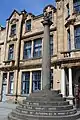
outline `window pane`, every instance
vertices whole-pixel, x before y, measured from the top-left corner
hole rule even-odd
[[[8,82],[6,81],[7,79],[7,73],[3,73],[3,82]]]
[[[67,18],[70,14],[69,3],[66,5],[67,9]]]
[[[41,71],[36,71],[32,73],[32,80],[33,92],[37,91],[35,90],[40,90],[41,88]]]
[[[80,26],[76,26],[78,27],[75,27],[75,34],[74,32],[75,40],[75,47],[76,49],[80,49]]]
[[[31,29],[31,20],[28,20],[26,23],[26,31],[30,31]]]
[[[50,87],[51,88],[53,89],[53,69],[51,69],[50,74],[50,80],[51,78]]]
[[[53,55],[53,36],[50,36],[50,54]]]
[[[16,24],[15,24],[11,26],[11,35],[16,35]]]
[[[70,34],[70,30],[68,30],[67,33],[68,45],[68,50],[71,50],[71,43]]]
[[[21,90],[21,94],[29,94],[29,86],[30,76],[30,72],[22,72],[22,77]]]
[[[74,0],[74,8],[76,12],[80,12],[80,0]]]
[[[31,52],[32,42],[30,41],[28,42],[24,42],[24,50],[23,59],[26,59],[31,58]]]
[[[13,72],[9,74],[9,93],[12,94],[13,94],[14,84],[14,73]]]
[[[12,60],[13,58],[14,49],[14,45],[10,45],[9,47],[8,56],[8,60]]]
[[[42,53],[42,39],[36,39],[38,40],[34,40],[34,57],[41,57]]]

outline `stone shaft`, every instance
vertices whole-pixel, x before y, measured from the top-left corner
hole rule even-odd
[[[50,25],[51,25],[49,20],[44,20],[43,23],[44,29],[44,33],[43,46],[43,50],[42,63],[42,89],[50,89],[50,75],[51,63],[50,50]]]

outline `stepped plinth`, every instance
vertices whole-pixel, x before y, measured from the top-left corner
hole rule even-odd
[[[23,100],[22,104],[18,104],[20,105],[16,107],[16,110],[14,110],[9,114],[8,119],[9,120],[78,120],[80,116],[80,113],[77,112],[76,108],[74,108],[72,104],[71,106],[67,100],[66,102],[66,99],[61,96],[63,95],[59,94],[59,91],[58,91],[43,90],[38,92],[33,93],[29,96],[25,99],[27,100]]]

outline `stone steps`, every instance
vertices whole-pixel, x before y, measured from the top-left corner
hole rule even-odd
[[[44,101],[42,100],[47,101],[66,101],[66,98],[59,97],[55,97],[51,96],[53,97],[35,97],[37,98],[33,97],[30,97],[25,100],[27,101],[31,101],[29,100],[34,101]]]
[[[15,115],[11,114],[8,116],[8,120],[75,120],[79,119],[80,115],[80,113],[77,113],[73,115],[59,116],[46,116],[42,115],[44,116],[36,115],[25,115],[24,117],[24,113],[22,116],[22,114],[20,115],[19,113],[19,116],[14,114]]]
[[[61,110],[57,111],[53,111],[49,110],[48,112],[48,110],[44,111],[45,110],[41,111],[34,110],[32,109],[33,110],[26,109],[28,110],[22,109],[15,109],[17,110],[12,112],[14,115],[14,113],[17,114],[15,113],[23,114],[21,113],[28,115],[26,114],[35,115],[39,115],[52,116],[59,116],[64,115],[62,116],[67,115],[75,114],[77,112],[75,108],[73,109],[63,111]]]
[[[73,106],[72,105],[58,106],[38,106],[38,107],[34,105],[28,105],[24,106],[26,105],[22,106],[21,105],[15,108],[17,109],[21,109],[28,110],[26,109],[33,110],[31,109],[39,111],[42,110],[50,110],[48,111],[52,110],[54,111],[57,110],[66,110],[73,109]]]
[[[45,90],[39,92],[39,93],[37,92],[32,94],[28,97],[27,98],[26,100],[23,100],[22,104],[19,104],[18,108],[17,106],[15,111],[14,109],[8,117],[10,118],[7,120],[76,120],[80,118],[80,114],[77,112],[76,108],[72,108],[74,107],[68,103],[70,102],[66,101],[65,102],[65,98],[62,98],[61,94],[60,97],[57,91],[48,91],[50,90],[44,91]]]
[[[39,101],[33,100],[35,101],[28,100],[30,101],[26,100],[22,102],[24,103],[22,104],[31,105],[37,105],[35,106],[43,105],[56,106],[57,106],[69,105],[69,102],[67,101],[43,101],[45,102],[41,101]]]
[[[61,92],[57,90],[51,90],[50,92],[48,89],[46,94],[46,90],[42,90],[40,91],[35,92],[32,94],[31,92],[30,97],[38,97],[51,96],[56,96],[61,95],[59,93]]]

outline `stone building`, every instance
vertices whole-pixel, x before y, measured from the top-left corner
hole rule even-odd
[[[16,100],[21,100],[31,93],[39,90],[42,89],[42,56],[43,40],[44,40],[43,36],[44,30],[43,26],[41,22],[43,21],[43,17],[46,13],[47,12],[50,17],[50,18],[53,23],[50,28],[50,39],[51,61],[51,89],[60,90],[64,97],[65,97],[72,100],[74,98],[78,99],[77,102],[79,105],[79,100],[80,74],[80,67],[79,69],[80,63],[80,1],[78,0],[56,0],[56,7],[52,6],[54,5],[49,5],[45,7],[42,14],[36,16],[31,13],[28,13],[24,10],[19,13],[17,10],[14,10],[10,16],[6,21],[6,27],[4,28],[0,26],[0,100],[2,101],[11,100],[15,101]]]

